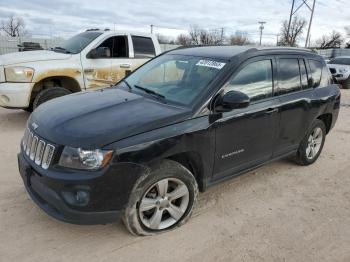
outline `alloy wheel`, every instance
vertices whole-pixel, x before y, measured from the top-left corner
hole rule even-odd
[[[168,228],[177,223],[183,216],[187,210],[189,203],[189,190],[185,183],[178,179],[174,178],[166,178],[157,182],[150,187],[143,196],[139,205],[139,217],[143,225],[148,228],[154,230],[159,230]]]
[[[306,150],[306,155],[309,160],[311,160],[315,158],[319,152],[322,144],[323,138],[323,132],[321,128],[320,127],[316,127],[312,132],[309,137],[308,140],[308,142]]]

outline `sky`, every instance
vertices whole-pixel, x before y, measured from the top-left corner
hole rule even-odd
[[[224,28],[226,35],[233,34],[237,31],[245,31],[252,40],[256,41],[259,36],[259,21],[266,21],[263,33],[263,43],[276,42],[276,35],[280,30],[282,21],[288,19],[290,11],[292,0],[213,0],[209,1],[199,0],[136,0],[126,1],[116,0],[112,1],[102,0],[64,0],[60,1],[52,0],[0,0],[0,20],[4,20],[13,14],[23,18],[26,25],[26,31],[31,35],[37,37],[59,37],[68,38],[89,28],[107,28],[119,30],[128,30],[146,32],[150,32],[150,25],[154,24],[154,32],[175,38],[178,35],[187,31],[191,25],[196,25],[202,28],[211,29]],[[344,27],[350,25],[350,8],[348,8],[348,0],[316,0],[315,12],[311,30],[311,38],[313,42],[324,34],[328,34],[335,30],[345,34]],[[296,13],[301,17],[309,20],[310,12],[305,5]],[[296,8],[303,0],[295,0]],[[313,0],[306,0],[311,7]],[[305,40],[306,29],[301,41]]]

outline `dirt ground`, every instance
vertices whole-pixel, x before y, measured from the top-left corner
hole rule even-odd
[[[239,177],[211,188],[199,196],[199,202],[192,218],[187,224],[177,230],[153,237],[134,237],[127,232],[122,223],[94,226],[79,226],[59,222],[49,217],[34,204],[26,193],[17,170],[16,156],[28,115],[25,111],[0,109],[0,261],[165,261],[303,261],[350,261],[350,91],[343,90],[341,113],[336,126],[329,135],[320,158],[313,166],[301,167],[287,160],[278,161]]]

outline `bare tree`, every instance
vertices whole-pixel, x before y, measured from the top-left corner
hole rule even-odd
[[[241,46],[243,45],[247,45],[251,44],[251,42],[248,37],[246,32],[238,31],[237,30],[235,34],[230,36],[229,41],[230,44],[233,45],[237,45]]]
[[[316,42],[317,47],[321,49],[336,48],[340,48],[341,44],[345,41],[344,40],[341,34],[341,33],[334,31],[329,35],[324,35],[319,39]]]
[[[185,34],[181,34],[177,37],[176,41],[176,45],[177,44],[184,46],[188,46],[191,45],[192,41],[191,43],[191,39],[190,36],[189,36]]]
[[[224,31],[222,30],[207,30],[199,27],[195,25],[191,25],[189,32],[189,35],[191,42],[192,45],[218,45],[223,43],[224,37]]]
[[[0,30],[4,32],[7,36],[14,37],[21,36],[25,35],[25,25],[24,20],[20,17],[16,17],[18,16],[11,15],[7,21],[2,20]]]
[[[161,34],[157,34],[157,38],[159,43],[162,44],[174,44],[174,40],[169,37],[166,36]]]
[[[302,18],[295,16],[291,23],[289,33],[288,35],[288,22],[286,19],[282,24],[281,31],[280,35],[281,35],[280,41],[279,41],[278,45],[286,46],[290,46],[294,47],[297,46],[297,43],[304,30],[306,25],[306,21]]]

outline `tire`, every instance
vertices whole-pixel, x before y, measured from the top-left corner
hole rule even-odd
[[[350,89],[350,75],[343,83],[342,85],[343,89]]]
[[[198,193],[198,188],[196,180],[190,171],[180,164],[171,160],[163,160],[157,166],[150,169],[149,172],[140,177],[135,184],[133,189],[130,195],[128,204],[123,215],[123,221],[128,231],[134,235],[142,235],[140,236],[152,235],[174,229],[186,223],[190,217],[194,206],[196,202]],[[173,193],[178,192],[178,194]]]
[[[35,98],[33,104],[33,110],[37,108],[40,105],[52,99],[66,95],[71,94],[72,93],[68,90],[64,88],[60,87],[51,87],[53,88],[48,88],[41,91]]]
[[[313,164],[318,158],[322,151],[325,142],[326,132],[326,127],[323,121],[317,119],[313,123],[310,130],[306,135],[300,144],[296,157],[296,162],[300,165],[304,166]]]

